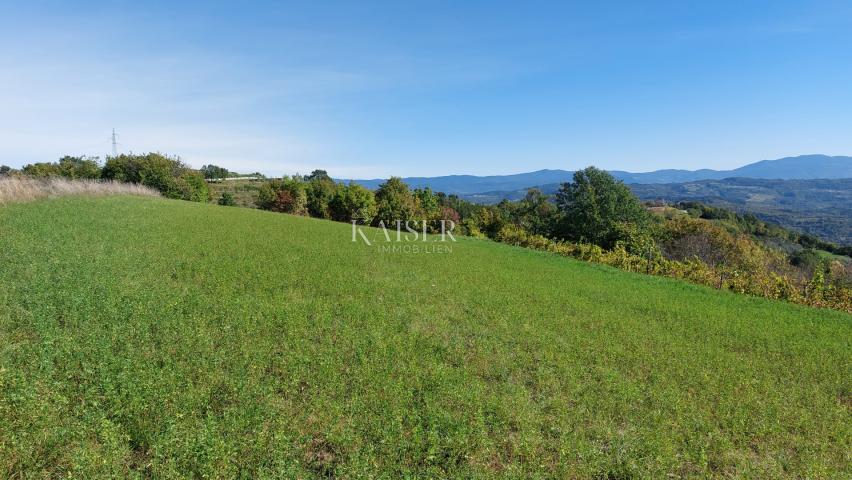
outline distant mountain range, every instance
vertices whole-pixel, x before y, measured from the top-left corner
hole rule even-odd
[[[656,184],[627,184],[641,200],[660,200],[672,203],[683,201],[699,201],[706,204],[732,209],[741,213],[750,212],[764,220],[818,236],[826,240],[846,245],[852,245],[852,178],[837,179],[781,180],[736,177],[717,180],[703,180],[691,182]],[[510,191],[485,192],[459,196],[466,200],[484,204],[492,204],[504,200],[521,200],[526,194],[527,188]],[[560,187],[561,183],[552,183],[537,187],[545,194],[554,194]]]
[[[764,160],[731,170],[715,170],[705,169],[692,171],[672,169],[641,173],[634,173],[622,171],[610,171],[615,177],[629,184],[650,184],[675,183],[740,177],[760,179],[829,179],[852,178],[852,157],[844,156],[804,155],[773,160]],[[460,175],[429,177],[410,177],[402,179],[413,188],[430,188],[434,191],[470,196],[476,194],[524,190],[531,187],[562,183],[571,180],[574,172],[563,170],[541,170],[533,172],[509,175],[484,176]],[[376,189],[385,179],[352,180],[370,189]]]
[[[731,170],[661,170],[643,173],[611,171],[614,176],[628,184],[637,196],[644,200],[664,200],[670,202],[694,200],[743,212],[751,212],[765,220],[819,236],[827,240],[852,245],[852,156],[805,155],[774,160],[764,160]],[[457,175],[434,177],[411,177],[402,179],[413,188],[429,187],[434,191],[456,194],[469,201],[485,204],[494,204],[504,199],[517,200],[523,198],[529,188],[536,187],[546,194],[554,194],[564,182],[571,181],[574,172],[562,170],[540,170],[533,172],[510,175],[488,176]],[[353,180],[367,188],[376,189],[385,179]]]

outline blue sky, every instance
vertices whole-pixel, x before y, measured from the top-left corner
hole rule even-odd
[[[573,169],[590,165],[638,172],[666,168],[731,168],[757,160],[809,153],[852,154],[852,2],[436,2],[187,2],[177,6],[169,2],[0,2],[0,163],[16,166],[70,154],[107,155],[111,128],[117,129],[121,151],[158,151],[178,155],[196,167],[212,162],[235,170],[282,174],[324,168],[337,177],[382,177],[390,175],[501,174],[549,168]]]

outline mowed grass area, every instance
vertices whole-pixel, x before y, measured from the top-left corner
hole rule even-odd
[[[352,242],[349,225],[267,212],[150,198],[115,197],[94,199],[68,198],[0,207],[0,478],[30,477],[415,478],[664,478],[668,477],[849,478],[852,446],[852,316],[741,296],[662,278],[643,276],[486,241],[461,238],[450,254],[379,253],[376,248]]]

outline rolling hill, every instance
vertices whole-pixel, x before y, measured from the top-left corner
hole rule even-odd
[[[829,179],[852,178],[852,157],[844,156],[804,155],[773,160],[764,160],[731,170],[716,170],[704,169],[696,171],[672,169],[641,173],[634,173],[622,171],[610,171],[612,175],[626,183],[642,183],[646,184],[687,182],[701,180],[741,177],[764,179]],[[408,177],[402,179],[413,188],[429,187],[434,191],[440,191],[449,194],[470,195],[490,192],[519,190],[537,186],[560,183],[572,180],[573,171],[559,170],[541,170],[533,172],[509,175],[487,176],[458,175],[431,177]],[[375,190],[385,179],[371,179],[369,180],[351,180]]]
[[[824,180],[770,180],[733,178],[722,180],[711,180],[677,184],[629,185],[635,194],[645,200],[687,201],[692,200],[741,212],[749,212],[766,221],[815,235],[828,241],[852,246],[852,179]]]
[[[482,240],[460,238],[447,253],[385,253],[352,238],[351,226],[303,217],[153,198],[60,198],[0,208],[0,478],[41,477],[449,478],[665,478],[838,478],[850,475],[852,326],[850,315],[722,292],[663,278],[639,275]]]
[[[740,178],[666,184],[627,184],[640,199],[650,201],[662,200],[667,202],[690,201],[699,201],[706,204],[730,209],[742,213],[752,213],[763,220],[817,236],[831,242],[848,245],[852,243],[852,179],[820,180],[775,180]],[[518,200],[526,196],[527,188],[511,191],[498,191],[460,196],[465,199],[476,203],[493,204],[505,199]],[[537,187],[543,192],[551,195],[557,192],[562,184],[548,184]]]

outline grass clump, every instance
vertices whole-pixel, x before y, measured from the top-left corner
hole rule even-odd
[[[664,278],[640,275],[493,242],[461,237],[448,254],[381,253],[375,247],[353,242],[349,225],[308,218],[153,198],[62,198],[0,208],[0,478],[20,477],[429,478],[841,478],[850,476],[852,385],[852,316],[735,294]]]
[[[86,196],[90,197],[114,195],[160,196],[156,190],[142,185],[100,180],[84,179],[71,180],[63,178],[35,178],[23,176],[0,177],[0,205],[8,203],[33,201],[40,199],[67,196]]]

